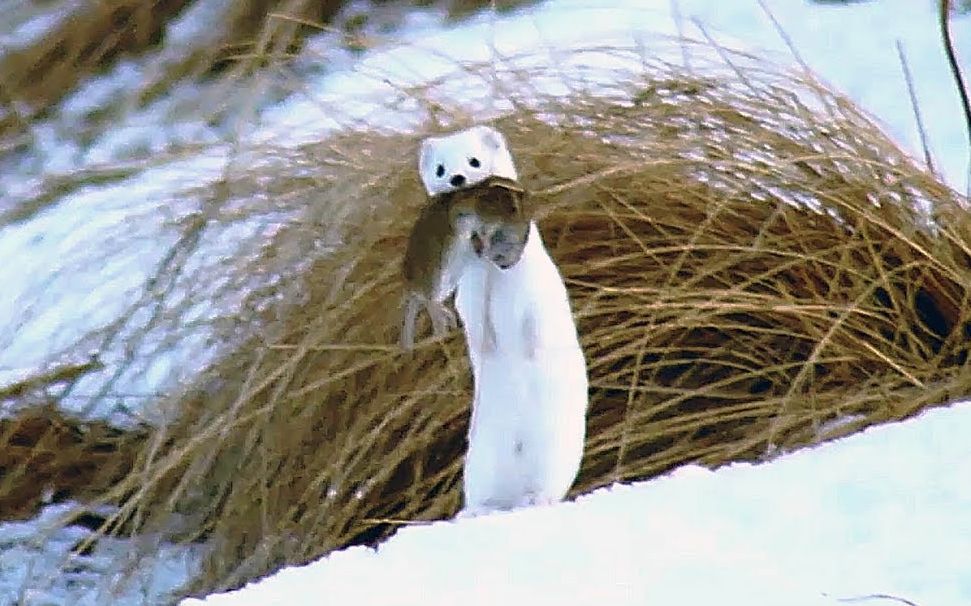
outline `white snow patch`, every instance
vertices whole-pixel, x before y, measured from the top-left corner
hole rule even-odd
[[[921,605],[956,606],[971,604],[971,474],[964,462],[971,460],[971,402],[933,410],[905,422],[871,428],[861,434],[788,455],[761,465],[735,464],[713,472],[691,465],[652,481],[603,489],[569,503],[405,528],[375,550],[360,546],[335,553],[307,566],[289,568],[237,591],[182,601],[182,606],[317,605],[326,595],[326,603],[395,605],[510,604],[590,605],[699,604],[799,606],[844,604],[840,599],[878,594],[894,595]]]
[[[113,187],[87,187],[63,198],[60,203],[37,214],[32,220],[0,229],[0,258],[18,261],[0,264],[0,280],[6,287],[0,301],[0,384],[9,383],[61,356],[84,335],[106,327],[134,303],[139,292],[176,239],[175,225],[184,217],[199,210],[201,203],[190,191],[221,177],[228,157],[218,148],[207,154],[145,170]],[[129,393],[154,393],[160,385],[127,385]],[[111,352],[97,352],[107,365],[117,361]],[[133,355],[139,352],[118,352],[114,356]],[[186,364],[194,356],[186,355],[179,363]]]
[[[578,3],[549,1],[532,8],[498,16],[483,14],[448,30],[429,24],[401,30],[396,47],[365,53],[353,69],[332,74],[307,83],[307,89],[265,111],[262,125],[253,135],[255,140],[294,145],[318,139],[357,120],[375,128],[404,129],[416,119],[416,113],[401,93],[403,88],[446,80],[440,91],[444,98],[486,119],[507,108],[493,107],[492,86],[512,85],[503,68],[539,67],[528,86],[548,94],[566,94],[563,77],[585,76],[602,89],[609,86],[611,70],[646,59],[681,62],[683,46],[664,40],[679,31],[671,7],[679,5],[684,35],[701,41],[705,37],[692,20],[696,18],[721,46],[750,50],[761,58],[772,57],[801,70],[757,1],[712,3],[708,0],[655,0],[625,3],[603,0]],[[915,157],[922,157],[920,141],[894,44],[899,39],[905,47],[933,154],[944,177],[955,187],[964,190],[968,157],[966,132],[960,127],[961,107],[941,47],[933,5],[909,0],[887,0],[880,2],[830,6],[809,2],[770,3],[771,8],[808,66],[876,116]],[[952,19],[953,34],[965,71],[971,71],[971,15]],[[609,44],[636,52],[625,60],[612,53],[596,53],[585,57],[563,51]],[[688,65],[711,67],[713,52],[708,46],[687,46]],[[494,75],[464,73],[461,62],[492,61],[498,70]]]
[[[4,7],[5,19],[9,19],[9,25],[0,32],[0,52],[5,53],[19,51],[37,43],[54,30],[62,26],[65,20],[81,7],[81,0],[59,0],[58,10],[54,11],[36,7],[36,2],[20,0],[13,5]]]
[[[131,539],[103,537],[97,540],[88,554],[82,555],[72,553],[92,532],[78,525],[63,526],[62,521],[77,505],[72,502],[46,506],[35,518],[26,522],[0,522],[0,604],[100,606],[107,604],[118,606],[137,606],[171,601],[173,594],[192,578],[201,564],[204,548],[199,545],[175,545],[151,536],[141,536]]]

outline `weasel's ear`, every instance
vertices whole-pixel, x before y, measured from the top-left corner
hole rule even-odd
[[[479,137],[479,138],[488,149],[497,150],[506,149],[506,142],[504,136],[497,130],[491,127],[484,125],[474,127]]]

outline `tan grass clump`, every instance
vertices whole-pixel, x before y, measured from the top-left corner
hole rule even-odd
[[[82,420],[67,414],[52,404],[28,407],[0,421],[0,520],[23,519],[35,515],[43,503],[69,500],[94,501],[130,473],[137,456],[143,451],[147,433],[144,428],[125,431],[99,420]]]
[[[911,160],[853,105],[807,78],[783,75],[766,66],[708,78],[662,63],[646,73],[629,72],[611,98],[576,92],[567,97],[532,97],[536,91],[505,91],[516,109],[497,123],[509,138],[525,184],[535,192],[545,241],[568,283],[590,372],[589,438],[575,495],[612,482],[649,478],[681,464],[756,460],[874,423],[902,418],[971,391],[971,373],[967,367],[971,282],[971,225],[965,200]],[[302,151],[317,164],[315,199],[300,220],[278,231],[261,264],[289,268],[279,257],[308,259],[300,271],[279,275],[287,296],[278,302],[271,287],[252,294],[243,321],[258,333],[223,358],[179,399],[180,418],[161,430],[117,493],[130,495],[122,514],[150,523],[156,513],[176,510],[197,513],[196,535],[211,538],[214,550],[196,585],[197,591],[232,587],[288,563],[304,562],[343,545],[374,542],[392,533],[398,520],[428,520],[449,516],[457,509],[470,394],[469,367],[459,332],[443,342],[422,341],[412,356],[397,350],[401,295],[400,262],[408,231],[424,198],[415,171],[417,138],[356,132]],[[337,244],[326,254],[312,254],[310,242],[328,232]],[[839,419],[854,419],[852,425],[829,429]]]

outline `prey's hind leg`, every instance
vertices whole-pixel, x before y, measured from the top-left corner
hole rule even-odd
[[[457,327],[457,320],[454,312],[443,303],[433,301],[429,301],[426,305],[432,322],[433,332],[435,336],[439,337],[443,336]]]
[[[418,313],[423,306],[427,309],[432,323],[433,333],[436,337],[441,337],[457,327],[457,321],[454,312],[442,303],[420,297],[414,294],[409,294],[406,301],[400,341],[401,348],[409,351],[414,348],[415,340],[415,329]]]
[[[414,348],[415,338],[415,327],[417,320],[417,315],[422,305],[421,301],[414,294],[410,294],[406,297],[404,314],[400,338],[400,347],[408,352]]]

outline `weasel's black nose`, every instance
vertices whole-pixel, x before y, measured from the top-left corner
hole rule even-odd
[[[450,180],[450,184],[454,187],[458,187],[464,184],[466,179],[465,179],[464,175],[458,174],[452,176]]]

